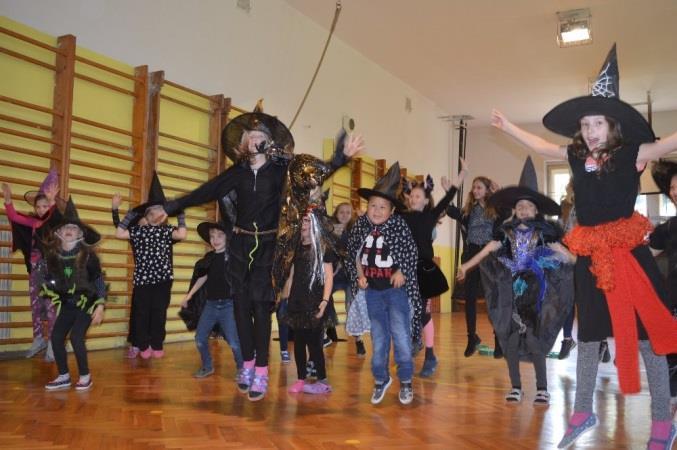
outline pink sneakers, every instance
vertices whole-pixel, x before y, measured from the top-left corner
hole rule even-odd
[[[299,393],[303,391],[304,389],[305,381],[303,380],[298,380],[288,388],[288,392],[291,393]]]

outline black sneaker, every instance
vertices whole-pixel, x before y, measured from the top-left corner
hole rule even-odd
[[[366,349],[363,341],[362,340],[358,340],[357,342],[356,340],[356,352],[358,357],[365,357],[366,355]]]
[[[599,358],[602,363],[608,363],[611,359],[610,353],[608,348],[608,344],[606,340],[602,340],[600,344],[599,354]]]
[[[323,340],[323,348],[326,348],[332,345],[333,341],[332,339],[325,335],[324,339]]]
[[[468,343],[466,348],[464,352],[464,356],[466,357],[470,357],[471,356],[476,352],[477,348],[481,342],[481,340],[479,336],[475,334],[471,335],[468,335]]]
[[[414,395],[412,384],[411,382],[402,382],[400,387],[399,396],[399,400],[401,404],[405,405],[409,404],[413,401]]]
[[[385,393],[392,383],[392,379],[390,376],[385,383],[377,383],[375,384],[371,399],[371,403],[375,405],[379,403],[383,400]]]
[[[306,364],[306,374],[307,378],[312,378],[316,379],[317,377],[317,370],[313,361],[309,360]]]
[[[576,347],[576,343],[571,337],[561,340],[561,347],[558,355],[558,359],[561,360],[567,359],[572,349]]]
[[[504,354],[502,350],[501,346],[498,340],[499,339],[495,337],[495,346],[493,354],[494,359],[499,359],[503,358]]]

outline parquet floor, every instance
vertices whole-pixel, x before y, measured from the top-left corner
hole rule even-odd
[[[414,379],[415,401],[406,407],[397,402],[397,383],[393,384],[382,404],[374,406],[368,403],[372,386],[369,360],[355,357],[353,343],[340,342],[327,349],[329,378],[335,392],[327,396],[289,395],[285,388],[295,380],[295,365],[280,366],[277,342],[272,342],[271,389],[266,400],[253,404],[235,390],[232,355],[224,342],[211,342],[217,368],[215,376],[198,381],[190,375],[200,364],[193,342],[167,345],[165,359],[125,361],[122,349],[90,352],[90,365],[95,383],[91,392],[44,392],[43,385],[55,372],[56,368],[37,359],[0,362],[0,449],[97,449],[269,448],[290,449],[524,449],[553,448],[562,435],[573,401],[575,382],[575,349],[568,361],[547,360],[552,404],[547,408],[531,406],[535,389],[532,365],[522,364],[525,401],[518,405],[505,405],[503,398],[509,386],[505,363],[484,355],[464,359],[465,327],[462,313],[436,315],[436,351],[441,364],[431,380]],[[642,394],[624,398],[619,393],[614,367],[611,363],[600,366],[595,404],[602,423],[574,448],[600,449],[644,448],[649,432],[649,398],[644,375]],[[479,317],[480,335],[488,342],[491,336],[486,317]],[[417,370],[422,365],[422,353],[417,359]],[[72,369],[75,365],[73,355],[69,355]]]

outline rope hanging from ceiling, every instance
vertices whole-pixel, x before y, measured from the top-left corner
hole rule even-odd
[[[292,129],[307,99],[316,79],[322,64],[337,24],[342,7],[341,0],[337,0],[334,15],[328,36],[321,55],[311,80],[303,98],[295,114],[289,125],[289,129]]]

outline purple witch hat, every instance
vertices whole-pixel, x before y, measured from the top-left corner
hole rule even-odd
[[[59,180],[58,174],[55,168],[51,168],[43,181],[40,186],[39,190],[34,190],[28,191],[24,194],[24,198],[26,202],[35,207],[35,202],[41,198],[45,198],[47,192],[54,191],[58,192]]]

